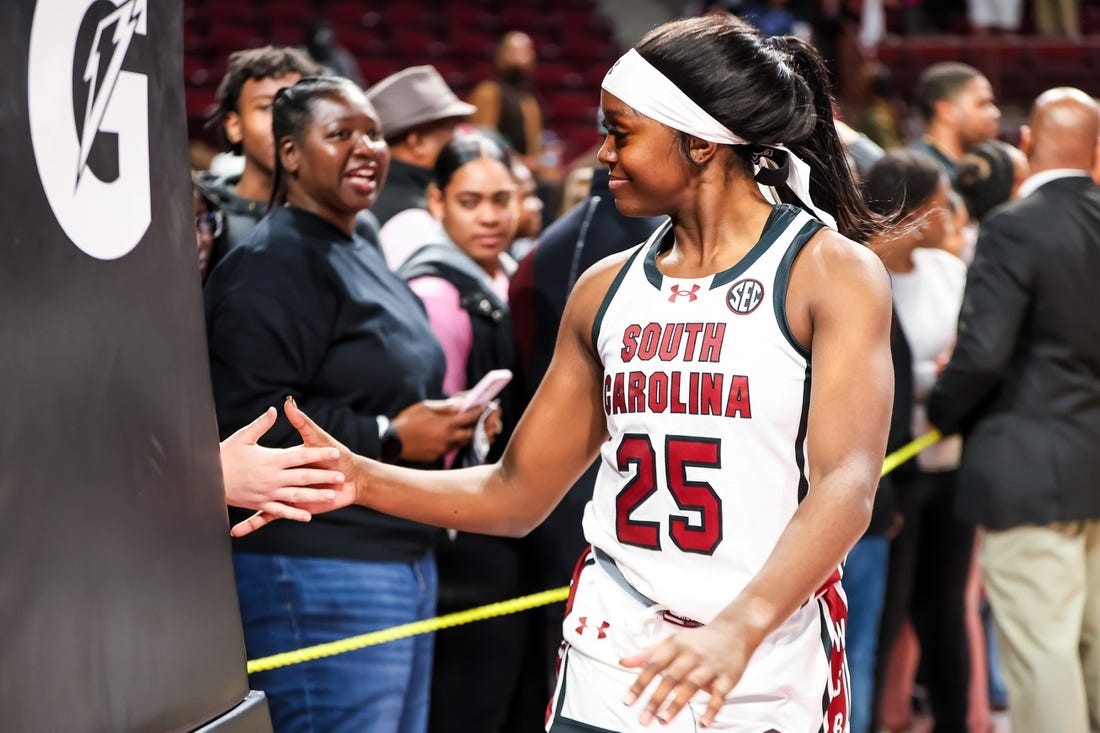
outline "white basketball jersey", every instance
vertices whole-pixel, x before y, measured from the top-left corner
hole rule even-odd
[[[588,541],[614,559],[628,582],[643,594],[678,615],[707,624],[760,570],[808,489],[805,443],[810,385],[810,355],[791,336],[786,322],[785,297],[791,264],[800,249],[823,225],[797,207],[781,204],[774,209],[757,244],[733,268],[700,279],[671,278],[660,273],[656,255],[671,246],[672,230],[668,223],[635,251],[613,282],[593,323],[593,342],[604,366],[603,398],[610,439],[603,447],[593,498],[586,508],[583,527]]]

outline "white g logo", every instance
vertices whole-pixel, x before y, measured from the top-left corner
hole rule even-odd
[[[79,135],[75,125],[73,75],[77,37],[85,15],[96,0],[39,0],[35,9],[29,46],[28,105],[32,144],[42,184],[56,219],[70,240],[89,256],[104,260],[118,259],[131,251],[143,237],[151,222],[147,76],[120,70],[134,34],[147,34],[147,0],[109,0],[117,7],[98,24],[88,60],[81,59],[83,78],[89,85],[86,108],[78,112],[84,123]],[[105,183],[89,168],[88,156],[99,132],[118,134],[118,179]]]

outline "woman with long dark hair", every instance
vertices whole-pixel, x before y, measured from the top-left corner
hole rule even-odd
[[[385,466],[344,451],[339,466],[348,478],[340,498],[437,525],[493,534],[522,535],[540,522],[593,460],[599,457],[599,476],[583,522],[591,548],[579,563],[563,628],[566,640],[548,727],[550,731],[640,731],[657,717],[672,730],[845,730],[848,686],[843,639],[845,604],[838,567],[867,525],[884,453],[892,394],[889,282],[879,259],[861,243],[882,221],[866,209],[844,163],[819,55],[796,38],[765,39],[737,18],[710,16],[667,23],[652,31],[606,74],[601,101],[608,133],[598,157],[609,169],[617,207],[626,215],[671,217],[647,242],[598,263],[579,279],[567,304],[552,365],[497,464],[432,474]],[[286,412],[310,445],[336,445],[289,402]]]

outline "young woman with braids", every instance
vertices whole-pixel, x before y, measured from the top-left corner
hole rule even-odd
[[[389,153],[375,112],[359,88],[342,78],[307,78],[278,92],[272,112],[277,154],[273,206],[243,245],[232,250],[211,273],[204,290],[213,387],[220,432],[224,438],[288,395],[300,401],[326,431],[359,454],[387,462],[431,467],[446,453],[469,442],[480,409],[460,413],[455,402],[440,401],[445,361],[419,300],[385,264],[380,253],[355,232],[356,214],[372,205],[386,175]],[[301,522],[281,522],[267,532],[234,540],[234,560],[248,656],[255,658],[430,617],[435,612],[436,574],[431,548],[436,529],[361,507],[348,507]],[[421,733],[426,725],[432,637],[425,636],[254,675],[250,684],[267,692],[275,731],[328,733],[370,730]],[[299,442],[293,428],[281,418],[262,440],[272,448]],[[234,510],[235,521],[249,516]]]
[[[572,588],[557,690],[549,710],[549,731],[640,731],[657,717],[672,731],[714,730],[807,732],[847,730],[847,683],[843,637],[845,604],[838,571],[845,554],[866,528],[884,453],[892,394],[889,281],[880,260],[862,244],[881,220],[866,210],[846,168],[818,55],[795,38],[767,41],[737,18],[711,16],[668,23],[653,30],[606,74],[601,101],[609,132],[598,157],[608,166],[617,206],[626,215],[672,217],[646,243],[598,263],[579,279],[567,304],[552,365],[498,464],[432,474],[385,466],[342,449],[340,499],[461,531],[522,535],[540,522],[594,458],[599,458],[599,476],[583,522],[592,550],[582,558]],[[285,411],[309,445],[337,445],[290,402]]]

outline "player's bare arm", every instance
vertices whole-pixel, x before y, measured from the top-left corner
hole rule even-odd
[[[788,291],[787,312],[793,335],[811,349],[813,370],[807,439],[810,489],[761,571],[710,625],[680,633],[623,661],[623,665],[643,668],[627,697],[628,704],[639,698],[657,675],[662,678],[642,710],[641,721],[672,719],[700,688],[712,694],[701,723],[708,726],[739,679],[755,648],[824,584],[866,528],[882,464],[891,408],[893,380],[889,341],[891,303],[888,276],[875,254],[827,229],[813,239],[795,262]]]
[[[354,455],[310,421],[291,401],[285,408],[289,419],[299,430],[307,446],[333,446],[340,449],[342,458],[331,467],[344,473],[348,480],[337,489],[337,502],[322,507],[302,506],[309,511],[322,511],[357,503],[386,513],[429,524],[485,534],[523,536],[542,521],[595,458],[607,435],[600,391],[603,373],[591,344],[592,322],[603,298],[626,257],[620,253],[598,263],[579,279],[566,307],[553,358],[547,373],[498,464],[448,471],[423,471],[388,465]],[[255,518],[254,524],[240,531],[254,531],[263,519]]]

